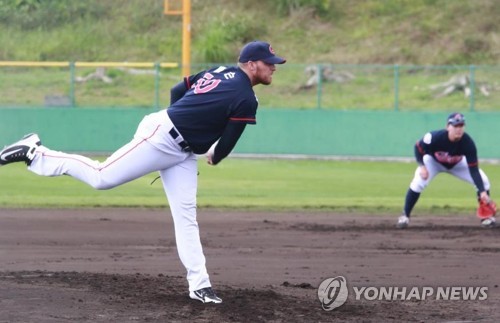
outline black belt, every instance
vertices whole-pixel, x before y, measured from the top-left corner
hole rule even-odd
[[[192,150],[188,143],[184,140],[182,141],[177,143],[181,148],[183,152],[191,152]],[[169,133],[175,141],[180,135],[176,129],[174,128],[172,128],[169,132]]]

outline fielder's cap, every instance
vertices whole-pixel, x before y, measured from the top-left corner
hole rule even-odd
[[[274,51],[270,44],[262,41],[253,41],[246,44],[242,49],[240,53],[238,61],[241,63],[245,63],[249,61],[262,61],[269,64],[282,64],[286,62],[286,59],[276,56]]]
[[[450,124],[454,126],[460,125],[464,125],[465,123],[465,118],[463,114],[455,112],[449,115],[447,120],[447,124]]]

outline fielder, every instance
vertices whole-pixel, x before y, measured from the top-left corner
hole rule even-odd
[[[187,77],[171,89],[171,103],[169,108],[145,116],[139,125],[133,139],[115,152],[102,163],[83,156],[56,151],[43,146],[37,134],[29,134],[19,141],[0,151],[0,166],[15,162],[26,162],[30,171],[43,176],[69,175],[99,190],[110,189],[138,178],[155,171],[159,172],[169,203],[174,222],[176,242],[179,256],[187,271],[187,279],[189,286],[189,296],[204,303],[222,303],[211,286],[200,239],[196,210],[197,180],[197,161],[196,154],[206,154],[208,164],[216,165],[230,153],[242,134],[247,124],[256,124],[256,113],[258,102],[252,87],[259,84],[270,85],[276,68],[275,64],[284,64],[286,59],[276,56],[270,44],[260,41],[247,43],[241,50],[237,66],[213,68]]]
[[[398,218],[397,227],[403,229],[409,225],[411,212],[422,192],[437,174],[444,172],[450,174],[475,186],[479,203],[477,214],[483,226],[490,227],[495,225],[496,204],[489,197],[490,183],[488,177],[478,166],[477,150],[473,140],[465,131],[465,119],[462,113],[453,113],[448,116],[446,129],[428,132],[415,145],[415,155],[418,165],[413,179],[407,192],[402,215]]]

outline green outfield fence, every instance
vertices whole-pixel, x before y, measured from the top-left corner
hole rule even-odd
[[[277,67],[272,86],[260,86],[255,88],[261,108],[360,110],[413,111],[500,111],[500,66],[443,66],[300,64],[287,63]],[[98,107],[141,108],[159,108],[168,106],[170,88],[181,79],[181,66],[176,63],[88,62],[0,62],[0,108],[41,107],[66,107],[75,108]],[[212,65],[191,65],[193,73]]]
[[[448,113],[440,112],[397,111],[364,111],[352,110],[344,111],[320,109],[261,109],[257,115],[257,125],[248,126],[233,153],[271,156],[302,155],[317,157],[339,156],[367,158],[372,157],[412,157],[414,143],[429,130],[444,128]],[[12,108],[0,109],[0,147],[17,140],[26,133],[35,132],[39,134],[44,144],[53,149],[71,152],[86,152],[96,154],[106,154],[114,151],[132,138],[138,124],[145,115],[156,110],[152,108],[89,108],[84,109],[36,108]],[[500,112],[470,112],[466,114],[467,124],[467,131],[475,139],[480,159],[500,159],[500,151],[497,146],[500,141],[500,132],[494,131],[500,123]]]
[[[467,121],[467,131],[476,141],[480,158],[500,160],[500,132],[494,131],[500,123],[500,69],[496,66],[420,66],[297,64],[278,65],[272,86],[256,86],[255,91],[260,100],[256,126],[249,126],[233,152],[241,154],[274,155],[339,156],[368,158],[373,157],[413,157],[413,144],[428,131],[444,127],[448,113],[455,111],[465,112]],[[29,132],[39,133],[45,145],[57,150],[101,154],[112,152],[131,139],[140,120],[147,114],[168,106],[171,87],[180,81],[181,67],[174,63],[54,63],[0,62],[0,148]],[[196,65],[190,69],[195,71],[210,67],[209,65]]]

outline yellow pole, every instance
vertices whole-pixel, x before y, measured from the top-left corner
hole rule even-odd
[[[190,0],[183,0],[183,22],[182,45],[182,64],[183,68],[182,70],[183,76],[190,76],[190,51],[191,29],[191,5]]]
[[[164,0],[164,14],[169,15],[182,15],[182,76],[190,76],[190,56],[191,26],[191,0],[182,0],[182,10],[171,9],[169,5],[169,0]]]

